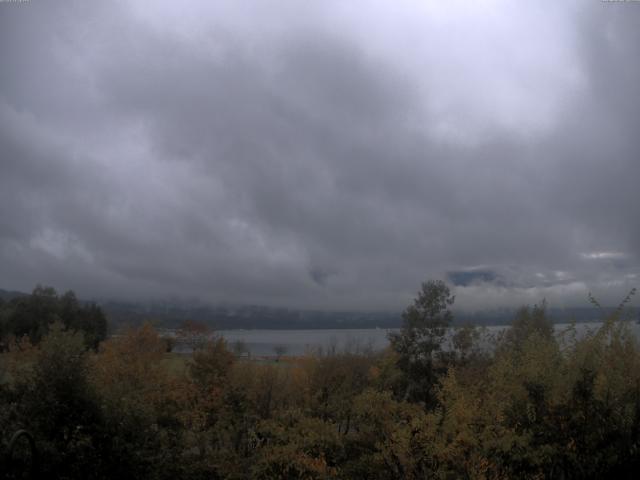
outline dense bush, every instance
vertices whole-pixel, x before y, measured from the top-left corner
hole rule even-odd
[[[633,478],[640,467],[640,350],[636,339],[618,316],[604,319],[598,330],[580,337],[573,328],[555,336],[544,306],[520,309],[510,330],[495,340],[490,350],[477,347],[481,336],[471,326],[457,331],[451,342],[454,349],[444,348],[440,329],[448,322],[447,303],[430,296],[433,308],[420,317],[414,312],[400,335],[385,352],[333,352],[271,362],[236,359],[221,338],[203,346],[191,358],[167,353],[165,343],[148,324],[103,342],[97,353],[87,348],[86,337],[60,322],[50,325],[36,346],[26,339],[12,342],[0,359],[0,430],[5,435],[24,427],[34,435],[41,457],[42,478],[363,479]],[[414,375],[413,361],[429,371],[429,384]],[[444,300],[451,298],[439,283],[424,288],[437,287]]]

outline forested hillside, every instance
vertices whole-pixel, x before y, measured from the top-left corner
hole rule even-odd
[[[603,319],[599,330],[580,339],[570,327],[559,338],[554,335],[544,305],[522,308],[491,350],[479,348],[477,330],[471,326],[455,329],[453,352],[441,348],[445,332],[452,320],[453,297],[443,282],[427,282],[403,315],[403,327],[384,352],[346,351],[267,361],[236,359],[222,338],[201,345],[191,357],[166,353],[166,344],[149,324],[103,342],[95,352],[84,331],[58,313],[40,334],[11,338],[0,358],[0,423],[3,469],[9,477],[34,469],[38,478],[265,479],[420,479],[463,478],[486,479],[521,478],[635,478],[640,464],[640,347],[625,323],[623,306]],[[23,428],[33,437],[38,456],[34,459],[26,441],[18,442],[9,456],[8,437]],[[35,296],[57,312],[64,300],[50,293]]]

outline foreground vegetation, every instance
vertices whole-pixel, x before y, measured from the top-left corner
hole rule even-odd
[[[520,309],[511,328],[488,349],[480,348],[478,331],[470,327],[456,330],[451,348],[443,348],[454,299],[443,282],[427,282],[404,316],[404,327],[385,352],[333,352],[266,364],[237,360],[222,338],[203,345],[183,364],[166,352],[166,344],[149,324],[103,342],[95,352],[84,331],[54,318],[40,338],[18,337],[6,342],[6,351],[0,355],[0,431],[5,437],[20,429],[27,429],[35,439],[39,455],[39,474],[42,478],[261,479],[363,479],[634,478],[640,466],[640,348],[619,311],[604,320],[597,331],[579,338],[571,327],[558,339],[543,306]],[[12,452],[17,460],[30,454],[24,443]],[[5,454],[3,461],[8,476],[14,470]]]

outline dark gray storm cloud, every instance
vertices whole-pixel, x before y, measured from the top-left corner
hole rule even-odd
[[[0,3],[0,288],[28,289],[38,282],[76,290],[81,296],[150,297],[177,295],[209,300],[326,308],[396,308],[404,306],[425,278],[454,278],[458,304],[470,308],[548,301],[553,304],[583,304],[590,289],[606,302],[621,299],[640,279],[640,124],[640,2],[537,2],[532,6],[498,0],[482,2],[297,2],[48,2],[33,0],[25,4]]]

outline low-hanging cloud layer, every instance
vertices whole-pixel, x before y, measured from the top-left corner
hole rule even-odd
[[[324,1],[96,2],[31,0],[27,3],[0,3],[0,288],[28,290],[38,282],[76,290],[81,297],[158,298],[164,296],[198,297],[204,300],[333,309],[393,309],[405,306],[425,278],[445,278],[456,285],[457,304],[470,309],[548,301],[555,305],[585,305],[588,290],[607,303],[621,299],[640,279],[640,3],[634,2],[383,1],[361,2]]]

